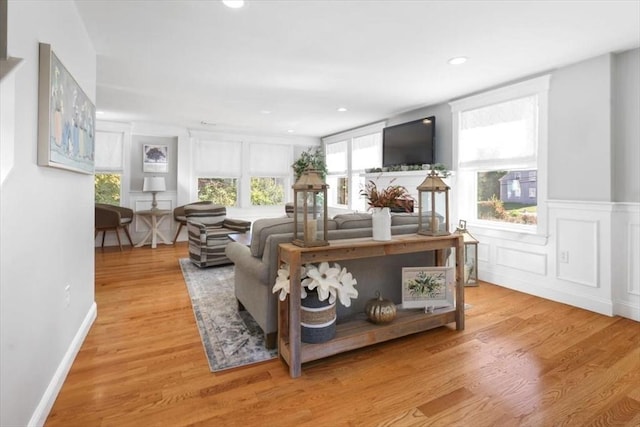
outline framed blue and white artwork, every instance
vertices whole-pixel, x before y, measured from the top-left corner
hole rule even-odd
[[[55,54],[49,44],[39,43],[39,81],[38,122],[38,165],[59,168],[86,174],[94,174],[95,136],[95,106]]]

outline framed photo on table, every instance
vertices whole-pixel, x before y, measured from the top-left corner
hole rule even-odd
[[[433,308],[431,309],[454,306],[453,291],[455,284],[455,269],[452,267],[406,267],[402,269],[402,308]]]
[[[164,145],[159,145],[143,144],[143,172],[168,173],[168,146]]]

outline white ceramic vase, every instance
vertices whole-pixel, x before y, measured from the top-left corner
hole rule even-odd
[[[390,208],[386,207],[382,208],[378,207],[374,207],[372,214],[372,236],[373,240],[378,241],[387,241],[391,240],[391,221]]]

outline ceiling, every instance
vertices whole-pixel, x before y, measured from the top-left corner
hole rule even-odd
[[[381,1],[288,1],[248,0],[242,9],[229,9],[218,0],[176,1],[127,1],[75,0],[97,53],[97,119],[168,124],[192,129],[274,135],[324,136],[384,119],[414,109],[443,102],[490,87],[606,53],[623,51],[640,45],[640,1],[575,1]],[[451,57],[468,56],[466,64],[455,66],[446,63]]]

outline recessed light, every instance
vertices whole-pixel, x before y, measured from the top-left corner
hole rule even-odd
[[[260,113],[266,115],[272,114],[271,113],[271,111],[269,110],[261,110]]]
[[[346,112],[347,110],[348,109],[344,107],[340,107],[336,110],[339,112]]]
[[[455,57],[448,60],[448,63],[451,65],[460,65],[466,62],[467,61],[467,57],[462,56],[460,57]]]
[[[104,111],[96,111],[96,115],[103,115],[105,114]]]
[[[293,133],[296,132],[292,129],[288,129],[287,132],[289,133]]]
[[[228,7],[231,8],[235,9],[242,8],[244,5],[244,0],[222,0],[223,4]]]

